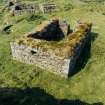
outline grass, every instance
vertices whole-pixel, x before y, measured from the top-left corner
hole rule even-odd
[[[51,100],[55,99],[60,100],[64,99],[69,100],[74,100],[78,99],[84,102],[92,104],[93,103],[101,102],[105,104],[105,56],[105,21],[105,16],[101,12],[97,12],[97,10],[92,12],[87,9],[89,8],[80,5],[77,7],[75,7],[71,10],[66,11],[62,8],[62,12],[58,12],[50,14],[42,15],[47,19],[48,19],[54,16],[57,16],[71,23],[71,27],[75,26],[74,25],[79,19],[87,21],[92,21],[93,23],[93,28],[92,32],[96,33],[91,35],[94,41],[93,41],[91,45],[91,55],[86,64],[84,68],[81,68],[81,71],[72,77],[67,79],[63,78],[60,77],[46,71],[44,71],[37,67],[29,65],[24,64],[17,61],[13,61],[12,59],[10,46],[10,42],[35,28],[39,21],[43,21],[43,19],[36,20],[31,22],[26,20],[29,16],[30,15],[24,16],[19,16],[18,18],[14,17],[9,19],[13,22],[13,27],[10,29],[13,30],[10,35],[0,33],[0,85],[1,89],[0,90],[8,88],[9,89],[7,90],[12,89],[9,94],[8,91],[9,97],[12,97],[12,91],[16,89],[17,91],[17,92],[14,93],[16,98],[18,99],[15,104],[20,105],[34,105],[35,102],[39,105],[43,105],[45,100],[46,101],[45,105],[49,105],[50,103],[50,98]],[[58,1],[56,0],[57,6],[58,4],[61,8],[65,2],[65,0],[60,0]],[[34,88],[36,89],[33,89],[39,93],[37,93],[31,90],[31,92],[23,93],[26,88],[27,90],[27,87],[31,89]],[[0,23],[1,27],[5,20],[3,17],[1,17]],[[38,92],[37,88],[35,87],[39,87],[39,88],[44,90],[46,92]],[[23,92],[19,94],[18,94],[18,90],[23,90]],[[7,101],[7,102],[9,102],[3,105],[7,105],[13,101]],[[20,18],[24,19],[18,22],[17,22]],[[71,1],[67,0],[66,4]],[[36,100],[34,101],[30,101],[31,99]],[[23,103],[20,102],[24,99]],[[1,103],[6,102],[6,101],[4,101]],[[2,99],[2,95],[1,97],[0,99]],[[95,5],[97,4],[92,4]],[[35,98],[37,97],[38,99]]]

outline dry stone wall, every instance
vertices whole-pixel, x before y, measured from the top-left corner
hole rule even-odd
[[[15,42],[12,42],[11,45],[13,59],[29,64],[31,64],[41,67],[43,70],[43,68],[52,72],[63,75],[63,76],[67,76],[68,74],[69,65],[70,59],[63,59],[54,55],[53,52],[44,52],[40,49],[34,48],[34,49],[30,47],[24,45],[20,45]]]
[[[29,13],[33,14],[41,12],[44,13],[48,13],[52,12],[56,10],[56,5],[54,4],[49,3],[47,4],[19,4],[21,3],[17,4],[19,3],[15,4],[14,5],[10,7],[11,12],[15,15],[20,15],[24,13]]]
[[[91,35],[90,31],[87,33],[86,33],[85,37],[86,35],[85,39],[81,40],[81,43],[77,44],[75,48],[73,56],[69,59],[72,59],[70,60],[69,69],[68,75],[70,75],[74,73],[75,67],[76,64],[78,59],[82,60],[81,59],[81,54],[86,46],[90,44],[91,42]]]
[[[40,6],[40,10],[44,13],[48,13],[52,12],[56,10],[56,5],[54,4],[48,3],[50,4],[41,4]]]
[[[64,21],[60,21],[55,19],[51,21],[47,21],[45,25],[45,22],[38,27],[34,33],[28,34],[25,40],[25,42],[29,40],[30,44],[29,42],[28,44],[23,42],[21,43],[20,44],[21,40],[19,40],[20,42],[12,42],[10,43],[12,52],[13,59],[20,61],[24,63],[35,65],[45,70],[50,70],[48,71],[53,72],[62,76],[68,77],[74,70],[78,59],[81,59],[80,56],[85,46],[91,42],[91,28],[92,24],[83,23],[79,22],[75,29],[73,33],[68,35],[69,25]],[[61,56],[58,54],[56,54],[56,48],[58,48],[60,47],[61,49],[60,53],[64,53],[63,50],[67,46],[74,48],[73,49],[66,53],[71,53],[70,56],[64,57],[66,56]],[[62,40],[61,37],[62,36],[61,32],[65,35],[64,38],[68,40],[64,40],[63,41],[64,47],[61,46],[56,46],[55,41],[56,38],[58,38],[58,34],[61,41]],[[43,43],[43,41],[47,42],[48,45],[50,44],[50,47]],[[35,45],[34,44],[34,48],[31,44],[32,44],[30,41],[32,41]],[[55,46],[53,46],[51,42],[52,41],[53,41],[55,45]],[[41,42],[46,45],[44,46],[42,44],[40,47]],[[47,46],[47,50],[44,49],[44,47]],[[51,45],[52,46],[55,48],[53,49],[51,49]],[[68,44],[65,44],[66,41],[68,42]],[[74,40],[72,39],[68,39],[70,38],[74,38]],[[74,41],[71,44],[70,42]],[[36,45],[39,44],[38,46]],[[60,30],[60,34],[59,32]],[[30,39],[31,37],[31,40]],[[33,41],[34,39],[34,42]],[[76,44],[73,44],[74,43]]]
[[[72,72],[75,68],[76,60],[79,58],[82,51],[86,44],[90,42],[91,36],[90,38],[90,33],[86,33],[88,34],[86,35],[85,39],[82,40],[81,43],[78,44],[75,49],[73,56],[72,56],[69,58],[67,59],[66,57],[65,59],[61,57],[59,57],[53,54],[54,53],[49,51],[47,52],[43,52],[41,49],[35,48],[34,49],[28,46],[24,45],[20,45],[15,42],[13,42],[11,43],[12,55],[14,59],[28,64],[32,64],[37,66],[45,70],[48,70],[57,74],[60,74],[61,76],[68,77],[69,74],[72,73]]]

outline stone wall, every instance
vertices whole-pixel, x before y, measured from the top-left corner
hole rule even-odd
[[[15,42],[13,42],[9,44],[11,44],[11,46],[13,59],[29,64],[32,64],[42,68],[43,69],[45,69],[55,73],[60,74],[64,76],[67,76],[68,74],[69,65],[70,59],[63,59],[54,55],[53,52],[44,52],[40,49],[34,48],[34,49],[30,47],[24,45],[20,45]]]
[[[74,52],[73,56],[71,58],[69,66],[69,70],[68,75],[72,75],[73,74],[76,67],[75,66],[77,62],[78,59],[82,60],[81,59],[81,54],[85,48],[85,47],[91,43],[91,33],[90,30],[87,34],[86,32],[85,39],[81,40],[82,41],[78,44],[77,44],[75,49]]]
[[[48,13],[52,12],[56,10],[56,5],[54,4],[49,3],[47,4],[19,4],[21,3],[17,4],[19,3],[15,4],[14,5],[10,7],[11,12],[15,14],[13,15],[20,15],[24,13],[31,13],[32,14],[41,12],[44,13]]]
[[[85,39],[82,40],[81,43],[77,44],[77,45],[74,51],[74,54],[69,58],[67,59],[66,57],[65,59],[61,57],[59,57],[53,54],[54,53],[50,51],[46,52],[43,52],[41,49],[35,48],[34,49],[28,46],[22,45],[20,45],[15,42],[11,42],[11,46],[13,59],[29,64],[32,64],[37,66],[45,70],[48,70],[57,74],[60,74],[62,76],[68,77],[69,74],[72,73],[75,68],[76,60],[79,58],[82,51],[86,44],[90,42],[90,33],[87,33]]]
[[[52,12],[56,10],[56,5],[51,3],[47,4],[41,4],[40,6],[40,10],[44,13],[48,13]]]

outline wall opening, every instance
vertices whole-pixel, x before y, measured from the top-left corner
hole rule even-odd
[[[37,53],[37,51],[31,50],[31,54],[33,55]]]

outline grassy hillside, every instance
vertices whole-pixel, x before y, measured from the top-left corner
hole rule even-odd
[[[76,102],[76,105],[87,105],[86,103],[90,103],[91,104],[101,102],[105,105],[105,5],[102,3],[97,3],[95,2],[90,4],[89,2],[87,3],[83,2],[83,0],[79,1],[80,0],[53,0],[57,5],[60,9],[60,11],[50,14],[35,14],[37,15],[24,14],[20,16],[12,17],[9,16],[8,12],[1,12],[0,15],[0,28],[4,27],[6,23],[10,24],[14,24],[13,25],[10,29],[10,34],[8,34],[0,32],[0,89],[0,102],[4,105],[38,105],[75,105],[74,102]],[[33,31],[31,30],[36,28],[34,27],[39,24],[41,21],[49,19],[55,16],[65,20],[70,23],[72,28],[73,28],[76,21],[81,20],[92,21],[93,23],[92,36],[92,42],[90,51],[88,51],[87,59],[84,63],[84,66],[80,67],[81,71],[76,74],[68,79],[62,78],[46,71],[41,70],[40,68],[36,67],[33,65],[29,65],[21,63],[17,61],[12,60],[12,58],[10,46],[10,42],[28,32]],[[36,2],[42,2],[46,0],[44,0],[36,0]],[[74,101],[72,100],[77,100],[77,99],[82,101],[83,102]],[[72,9],[71,7],[72,4]],[[96,104],[99,105],[101,104]]]

